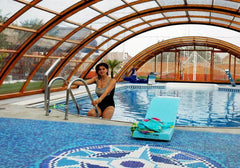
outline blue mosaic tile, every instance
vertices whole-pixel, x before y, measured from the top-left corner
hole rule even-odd
[[[240,89],[238,88],[227,88],[219,87],[218,90],[221,91],[230,92],[234,92],[239,93],[240,91]]]
[[[13,119],[5,118],[0,118],[0,149],[1,153],[0,158],[0,167],[9,167],[13,168],[26,167],[37,167],[47,159],[52,160],[51,156],[54,154],[58,155],[63,151],[67,149],[81,148],[85,148],[93,146],[105,146],[104,151],[110,150],[109,145],[117,145],[115,146],[127,145],[120,148],[123,152],[116,153],[115,157],[121,156],[124,157],[126,150],[137,150],[138,146],[163,146],[162,152],[164,155],[168,155],[169,149],[178,150],[184,153],[193,154],[204,160],[213,164],[218,164],[222,167],[235,168],[240,165],[240,161],[239,157],[240,153],[240,135],[204,132],[200,132],[175,130],[171,142],[135,139],[130,136],[131,132],[130,127],[124,126],[97,125],[93,124],[68,123],[64,122],[54,122],[34,120]],[[155,158],[162,149],[153,148],[149,150]],[[179,155],[174,156],[178,159],[191,159],[184,155]],[[124,164],[128,164],[128,160],[122,164]],[[106,158],[107,159],[108,154],[105,154]],[[78,154],[74,153],[73,156]],[[95,149],[96,152],[99,149]]]
[[[212,161],[201,156],[199,156],[191,152],[187,152],[170,148],[164,146],[160,146],[154,145],[155,146],[147,145],[142,146],[140,145],[105,145],[101,146],[80,147],[69,149],[64,150],[60,153],[54,154],[40,163],[39,167],[64,167],[68,166],[75,167],[79,167],[80,164],[86,165],[90,164],[99,165],[98,167],[139,167],[137,168],[146,167],[172,167],[170,168],[179,167],[186,167],[217,168],[221,168],[222,166],[214,161]],[[151,153],[151,149],[160,149],[162,151],[166,151],[168,152]],[[132,150],[132,146],[136,147],[135,150]],[[124,150],[120,149],[125,146]]]

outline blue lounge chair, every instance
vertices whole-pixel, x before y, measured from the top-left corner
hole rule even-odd
[[[164,124],[161,131],[159,132],[147,133],[143,133],[135,129],[132,135],[132,137],[137,138],[153,139],[158,140],[163,140],[170,141],[172,137],[174,130],[175,124],[178,108],[180,102],[180,98],[174,97],[163,96],[160,96],[153,98],[148,109],[145,119],[157,118],[161,120],[165,125],[169,125],[166,127],[164,127]],[[170,127],[168,126],[171,125]]]

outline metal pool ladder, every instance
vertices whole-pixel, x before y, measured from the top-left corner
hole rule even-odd
[[[49,112],[50,98],[50,89],[52,85],[55,81],[60,80],[67,81],[62,77],[56,77],[52,79],[49,83],[45,89],[45,106],[46,116],[48,116],[50,111]]]
[[[68,116],[69,102],[69,94],[71,94],[71,96],[78,110],[78,114],[80,114],[80,110],[78,109],[80,109],[74,96],[71,90],[71,87],[74,82],[79,81],[83,83],[87,91],[88,95],[92,102],[93,101],[94,101],[89,89],[87,84],[83,79],[79,78],[78,78],[74,80],[69,83],[67,88],[66,97],[65,115],[65,120],[68,120]],[[96,114],[97,112],[97,117],[99,117],[99,113],[97,107],[98,106],[95,106]]]
[[[89,97],[93,102],[93,98],[88,87],[88,86],[84,80],[80,78],[78,78],[70,82],[67,88],[66,97],[65,115],[65,120],[68,120],[68,116],[69,102],[69,95],[71,95],[71,97],[77,109],[78,115],[80,115],[80,109],[78,104],[71,89],[72,84],[77,81],[81,81],[84,85],[87,91]],[[50,89],[52,85],[55,81],[60,80],[67,81],[62,77],[55,77],[57,78],[53,78],[49,83],[47,87],[47,89],[45,93],[46,94],[45,103],[46,116],[50,115],[49,114],[50,97]],[[95,106],[96,114],[97,112],[97,117],[99,117],[99,113],[97,107],[98,106]]]
[[[56,60],[52,66],[48,69],[44,75],[44,82],[45,90],[44,94],[45,112],[46,112],[45,115],[48,116],[50,111],[49,112],[50,98],[50,89],[53,83],[58,80],[63,80],[65,82],[67,81],[62,77],[56,77],[51,80],[48,85],[48,79],[49,75],[58,64],[59,64],[61,60],[60,58]],[[71,85],[76,81],[80,81],[83,82],[84,86],[85,86],[89,96],[92,102],[93,100],[93,99],[88,87],[86,83],[83,79],[79,78],[76,79],[69,83],[67,91],[66,100],[65,116],[65,120],[69,119],[68,118],[68,108],[69,98],[69,94],[71,94],[72,99],[75,104],[75,105],[77,109],[79,115],[80,113],[80,109],[74,96],[71,89]],[[95,107],[97,115],[98,118],[99,116],[99,114],[96,105]]]

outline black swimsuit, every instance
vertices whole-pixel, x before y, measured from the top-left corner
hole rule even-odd
[[[103,112],[107,107],[111,106],[115,107],[114,99],[113,98],[115,90],[115,88],[113,88],[111,92],[101,101],[102,102],[98,104],[98,106],[101,110]],[[96,90],[95,90],[98,97],[100,97],[104,92],[108,86],[111,79],[110,78],[107,84],[104,88],[99,88],[97,87],[98,85],[98,81],[100,80],[97,80],[96,84]]]

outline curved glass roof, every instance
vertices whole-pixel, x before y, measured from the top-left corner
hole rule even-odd
[[[56,76],[63,76],[69,80],[74,76],[79,76],[84,78],[97,62],[113,49],[128,40],[144,32],[155,29],[171,25],[186,24],[197,24],[212,25],[221,27],[239,32],[240,28],[240,14],[239,16],[240,3],[236,0],[177,0],[173,1],[165,0],[83,0],[69,0],[65,1],[59,0],[0,0],[0,86],[10,77],[17,80],[24,80],[22,84],[17,90],[18,94],[23,94],[30,90],[34,90],[30,84],[33,80],[43,80],[43,75],[52,64],[60,57],[61,61],[51,74],[49,80]],[[43,90],[43,84],[40,82],[38,88],[42,88],[39,92]]]

